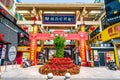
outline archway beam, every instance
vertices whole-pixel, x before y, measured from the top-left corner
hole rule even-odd
[[[67,40],[81,40],[79,39],[84,38],[86,40],[89,38],[87,36],[89,35],[85,32],[80,32],[77,34],[61,34],[57,33],[57,34],[52,33],[54,34],[44,33],[34,34],[30,34],[29,39],[32,40],[30,39],[43,40],[52,40],[56,37],[54,36],[62,36]]]

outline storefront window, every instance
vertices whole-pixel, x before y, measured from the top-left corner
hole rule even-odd
[[[106,54],[106,62],[111,61],[115,62],[114,53],[113,51],[107,51]]]
[[[99,61],[98,51],[96,50],[94,50],[94,61]]]
[[[29,59],[30,57],[30,53],[28,52],[23,52],[23,59]]]

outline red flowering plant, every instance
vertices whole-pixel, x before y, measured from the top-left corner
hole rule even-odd
[[[71,75],[76,74],[78,74],[80,72],[80,68],[74,64],[70,58],[52,58],[47,61],[49,62],[45,62],[47,63],[43,66],[39,68],[39,72],[42,74],[54,73],[52,74],[59,76],[57,75],[62,76],[64,76],[68,71]]]
[[[56,47],[56,58],[50,58],[46,63],[46,64],[39,68],[39,72],[42,74],[54,73],[53,74],[53,75],[62,76],[64,76],[68,71],[71,75],[75,74],[78,74],[80,72],[80,68],[74,64],[70,58],[64,58],[64,54],[63,56],[64,52],[64,45],[65,47],[64,43],[65,41],[63,37],[57,36],[54,40],[54,44]]]

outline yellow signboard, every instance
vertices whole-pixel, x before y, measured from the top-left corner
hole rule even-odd
[[[28,46],[18,46],[17,49],[17,51],[24,52],[29,52],[30,51],[30,47]],[[37,47],[37,52],[40,52],[41,51],[41,47]]]
[[[109,27],[102,31],[102,40],[103,42],[108,41],[114,38],[119,38],[120,36],[120,22],[118,23],[117,23]]]

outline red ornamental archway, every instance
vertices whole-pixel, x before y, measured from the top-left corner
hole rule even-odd
[[[82,59],[82,63],[80,63],[84,66],[88,65],[87,64],[86,55],[86,40],[88,40],[88,34],[85,32],[78,32],[78,34],[70,34],[72,33],[68,34],[67,34],[63,31],[54,31],[54,32],[50,34],[51,33],[41,33],[31,34],[29,35],[30,41],[30,58],[34,63],[35,66],[37,64],[36,57],[36,52],[37,44],[37,40],[52,40],[56,37],[54,36],[62,36],[67,40],[79,40],[80,44],[80,45],[79,49],[81,53],[80,54],[82,55],[80,55]]]

